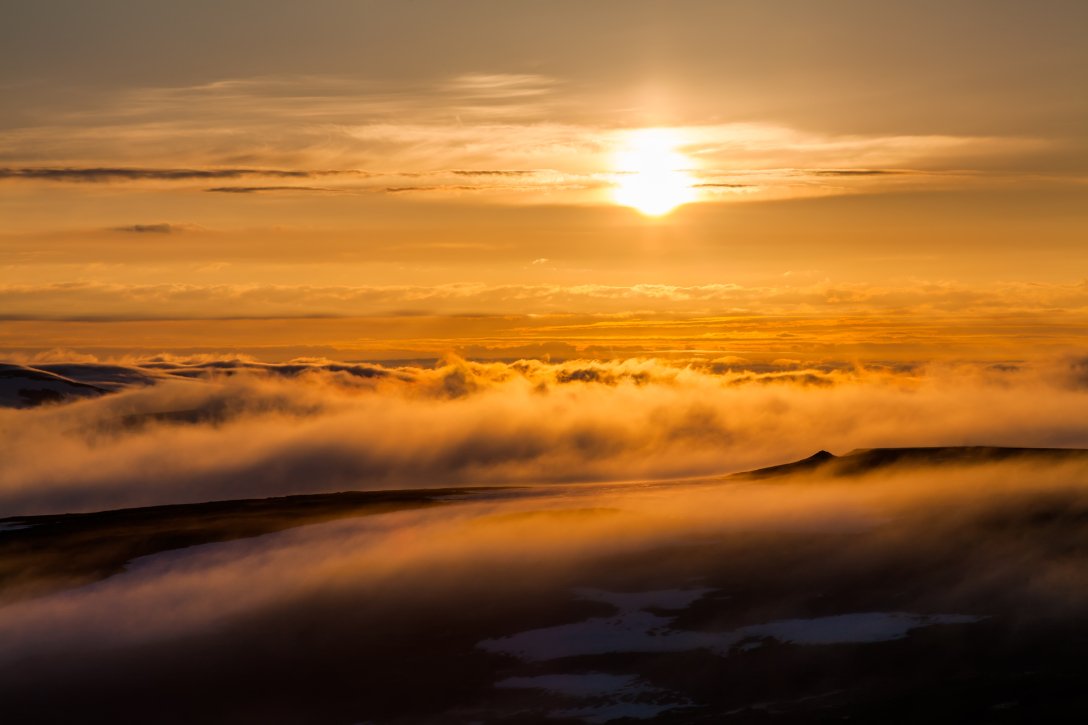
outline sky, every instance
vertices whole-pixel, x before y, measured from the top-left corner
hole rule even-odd
[[[1088,323],[1088,45],[1088,5],[1075,1],[855,2],[446,1],[269,3],[269,2],[3,1],[0,50],[0,353],[21,360],[183,353],[240,353],[273,362],[303,356],[358,360],[678,357],[766,361],[1009,360],[1079,352]]]

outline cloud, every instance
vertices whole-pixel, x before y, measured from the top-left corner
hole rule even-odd
[[[479,191],[496,187],[490,187],[479,185],[472,185],[458,184],[456,185],[405,186],[399,186],[385,187],[384,191],[388,193],[429,192],[434,192]]]
[[[496,285],[464,283],[428,286],[169,284],[138,285],[84,282],[0,286],[0,318],[13,324],[0,325],[0,355],[21,360],[60,347],[98,355],[151,354],[164,350],[216,353],[238,351],[274,361],[315,354],[340,359],[393,360],[432,360],[448,352],[475,359],[663,357],[678,360],[742,357],[754,364],[791,356],[809,365],[831,361],[909,362],[921,360],[975,360],[990,363],[1017,363],[1063,351],[1084,351],[1083,330],[1088,321],[1088,285],[1005,283],[982,287],[919,281],[905,285],[845,284],[821,280],[781,286],[707,285]]]
[[[370,172],[357,169],[313,169],[197,168],[75,167],[30,167],[24,168],[0,168],[0,179],[103,184],[119,182],[171,182],[265,178],[274,179],[295,178],[299,179],[340,177],[337,185],[323,187],[275,184],[224,186],[210,187],[205,191],[223,193],[296,192],[460,191],[529,191],[542,189],[589,188],[602,185],[600,181],[552,171],[528,170],[461,169],[391,170],[380,172]],[[436,179],[437,183],[429,185],[382,186],[392,179],[410,180],[420,178]],[[470,185],[459,182],[466,178],[488,179],[491,183]]]
[[[97,167],[84,168],[70,167],[37,167],[35,168],[0,168],[0,179],[41,180],[64,182],[76,182],[99,183],[117,181],[132,181],[145,180],[168,181],[220,179],[230,179],[256,176],[293,178],[306,178],[312,176],[315,172],[300,170],[265,169],[190,169],[166,168]]]
[[[389,314],[390,310],[428,310],[435,314],[456,314],[497,308],[511,314],[542,313],[625,316],[606,324],[633,326],[639,315],[682,314],[689,319],[675,321],[677,327],[699,324],[690,317],[723,318],[722,312],[757,316],[769,322],[773,315],[792,315],[797,326],[804,327],[805,321],[795,316],[818,314],[828,316],[865,315],[888,316],[887,324],[934,325],[946,316],[976,315],[979,326],[1001,326],[992,313],[1051,316],[1055,325],[1065,319],[1071,324],[1088,312],[1088,283],[1059,284],[1019,283],[969,285],[940,281],[916,280],[902,284],[841,283],[821,280],[774,286],[719,283],[696,285],[652,284],[615,285],[595,284],[522,284],[362,285],[126,284],[95,282],[0,285],[0,317],[11,319],[72,319],[57,310],[80,310],[77,319],[117,317],[143,319],[200,319],[221,317],[338,316]],[[549,262],[541,256],[530,263],[539,266]]]
[[[272,192],[333,192],[337,190],[333,189],[318,187],[294,186],[284,186],[235,186],[213,187],[204,190],[208,192],[229,193],[242,194]]]
[[[536,170],[451,170],[449,173],[460,176],[509,176],[516,177],[532,175],[538,173]]]
[[[102,679],[132,689],[133,683],[182,661],[187,682],[228,651],[234,664],[251,668],[270,657],[320,657],[322,678],[331,670],[348,672],[353,695],[368,683],[357,675],[364,664],[399,674],[409,664],[415,685],[426,662],[450,649],[463,658],[479,641],[556,622],[611,615],[601,606],[578,608],[578,586],[593,585],[627,593],[613,599],[647,598],[639,592],[697,582],[706,595],[727,585],[730,596],[705,598],[699,610],[757,622],[857,611],[894,602],[894,611],[961,612],[1013,623],[1022,639],[1026,622],[1036,626],[1059,614],[1079,616],[1085,603],[1085,574],[1074,543],[1086,503],[1082,465],[1020,465],[1014,464],[893,471],[843,482],[813,476],[791,483],[715,485],[710,482],[576,488],[554,496],[546,489],[358,518],[227,543],[195,547],[136,560],[122,573],[97,584],[0,607],[1,661],[13,697],[31,683],[46,681],[51,695],[107,665],[131,672],[125,678],[112,671]],[[688,620],[700,644],[724,628],[699,626],[706,618]],[[437,667],[444,683],[456,671]],[[448,634],[443,638],[428,637],[433,626]],[[495,663],[508,676],[512,660]],[[298,666],[288,666],[291,679],[298,682]],[[359,653],[381,653],[375,663]]]
[[[825,170],[815,170],[806,172],[816,176],[851,177],[878,176],[911,174],[919,172],[904,170],[872,169],[829,169]]]
[[[556,82],[550,77],[532,74],[488,74],[477,73],[461,75],[450,80],[445,84],[445,89],[458,96],[470,99],[499,100],[518,99],[545,95],[549,93]]]
[[[184,359],[160,357],[135,363],[127,373],[92,370],[96,380],[152,379],[153,384],[67,405],[0,411],[8,452],[0,478],[0,511],[11,514],[337,490],[652,478],[715,474],[773,464],[826,449],[839,453],[859,447],[965,444],[1088,446],[1080,412],[1088,402],[1088,387],[1078,382],[1081,368],[1064,360],[1026,365],[1011,371],[978,366],[885,367],[828,367],[677,364],[652,360],[476,363],[454,358],[434,367],[336,363],[310,360],[275,366],[237,358]],[[68,363],[58,370],[78,381],[80,364]]]
[[[186,228],[175,224],[163,223],[155,224],[136,224],[113,228],[113,231],[135,233],[168,234],[181,231]]]
[[[343,77],[292,76],[226,79],[196,86],[130,89],[66,118],[41,118],[0,140],[0,156],[13,165],[0,170],[0,178],[66,182],[153,182],[261,177],[298,178],[342,174],[336,186],[405,189],[414,175],[449,177],[448,190],[457,191],[456,179],[489,179],[495,184],[474,192],[564,192],[564,199],[542,196],[547,203],[598,203],[604,200],[598,190],[615,182],[614,154],[624,146],[631,129],[613,110],[598,107],[558,79],[528,74],[467,74],[405,89]],[[1017,168],[1039,169],[1024,160],[1058,151],[1060,140],[1006,136],[915,134],[840,135],[807,131],[770,121],[759,123],[690,124],[677,126],[683,153],[693,159],[692,174],[709,201],[737,201],[922,188],[974,187],[1019,177]],[[745,189],[745,195],[713,194],[714,190]],[[370,183],[371,176],[402,177]],[[55,158],[73,166],[46,165]],[[370,169],[362,174],[345,170],[353,167]],[[105,157],[112,166],[94,166]]]

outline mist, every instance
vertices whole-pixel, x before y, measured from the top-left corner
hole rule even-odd
[[[260,652],[287,647],[295,664],[315,655],[331,671],[355,671],[362,651],[388,653],[367,663],[397,671],[410,656],[383,643],[407,625],[412,637],[439,636],[420,622],[439,621],[453,640],[490,667],[512,668],[509,655],[488,653],[486,645],[526,629],[608,614],[609,607],[578,593],[589,584],[613,591],[692,590],[699,601],[676,626],[697,629],[707,641],[792,616],[816,617],[893,606],[905,612],[937,612],[976,629],[995,618],[1038,637],[1057,621],[1088,610],[1087,583],[1075,552],[1086,544],[1079,522],[1088,510],[1088,462],[1043,464],[1016,463],[896,468],[845,479],[803,475],[772,482],[557,485],[449,503],[423,511],[405,511],[330,523],[224,544],[214,544],[137,559],[121,574],[94,584],[0,606],[0,668],[13,674],[8,686],[33,688],[32,682],[59,682],[83,699],[112,689],[106,682],[202,681],[200,662],[227,659],[249,670],[257,682],[270,674]],[[381,708],[382,696],[371,692],[389,677],[366,670],[368,679],[355,684],[374,699],[354,706],[358,713]],[[208,683],[196,700],[224,697],[222,686]],[[715,655],[727,662],[739,655],[727,646]],[[277,692],[270,701],[290,700],[291,695]]]
[[[0,470],[0,513],[7,515],[96,510],[118,507],[344,490],[655,479],[717,475],[785,462],[825,449],[840,454],[857,448],[937,445],[1088,446],[1082,416],[1088,402],[1082,362],[1073,358],[1013,366],[830,366],[806,368],[789,362],[749,370],[729,362],[680,364],[657,361],[472,363],[453,358],[435,367],[352,365],[310,360],[276,366],[236,360],[179,361],[158,359],[121,366],[67,364],[57,369],[86,381],[121,381],[107,394],[62,404],[0,411],[5,464]]]

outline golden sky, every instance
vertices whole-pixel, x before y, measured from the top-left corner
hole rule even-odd
[[[686,355],[821,359],[1013,358],[1081,348],[1088,319],[1088,62],[1088,6],[1081,2],[641,2],[364,2],[325,0],[302,4],[240,1],[168,3],[116,1],[14,3],[0,37],[0,351],[30,358],[59,349],[106,356],[167,351],[241,351],[274,360],[308,354],[357,359],[420,358],[455,352],[472,357]]]

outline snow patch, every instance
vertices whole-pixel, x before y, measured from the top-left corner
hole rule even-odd
[[[704,632],[672,629],[675,617],[656,614],[645,609],[680,610],[714,590],[704,589],[651,591],[639,593],[618,593],[584,589],[577,592],[583,598],[612,604],[620,611],[611,617],[595,617],[579,622],[526,631],[505,637],[484,640],[477,646],[488,651],[512,655],[526,661],[545,661],[568,657],[617,653],[675,652],[706,649],[725,657],[735,648],[745,651],[757,647],[757,640],[772,639],[788,644],[809,645],[872,643],[903,639],[912,629],[943,624],[967,624],[981,621],[981,617],[959,614],[917,614],[902,612],[861,612],[805,619],[792,619],[752,625],[725,632]]]

